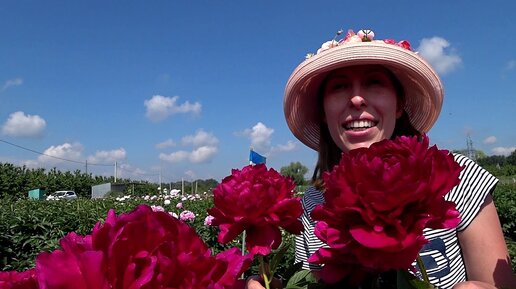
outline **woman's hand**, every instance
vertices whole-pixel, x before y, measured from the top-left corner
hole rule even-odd
[[[465,281],[467,282],[456,283],[458,284],[454,285],[453,289],[495,289],[497,288],[492,285],[484,282],[476,281]]]
[[[265,287],[263,284],[263,280],[260,276],[256,275],[254,275],[247,278],[246,286],[245,289],[265,289]],[[276,278],[273,278],[271,284],[271,289],[281,289],[282,287],[282,281]]]

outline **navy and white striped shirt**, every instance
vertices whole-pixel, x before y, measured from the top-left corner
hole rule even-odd
[[[429,241],[420,251],[420,255],[424,263],[431,283],[443,289],[451,288],[454,284],[467,280],[465,265],[462,258],[460,246],[457,237],[457,233],[465,229],[476,217],[486,197],[494,188],[498,181],[495,177],[471,160],[461,154],[454,154],[455,161],[464,168],[460,174],[460,183],[456,186],[446,195],[445,199],[456,203],[457,209],[460,213],[461,220],[457,228],[451,229],[425,229],[424,234]],[[314,228],[315,224],[309,215],[316,205],[324,203],[324,195],[311,186],[305,193],[302,199],[302,203],[304,210],[301,220],[305,229],[301,235],[296,236],[296,252],[295,259],[296,263],[302,261],[304,269],[318,269],[317,265],[307,264],[306,259],[318,249],[325,246],[314,234]]]

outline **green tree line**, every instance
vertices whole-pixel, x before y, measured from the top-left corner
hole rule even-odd
[[[81,197],[87,198],[91,197],[91,186],[106,183],[114,183],[114,177],[97,176],[85,173],[79,170],[71,171],[61,171],[54,168],[47,170],[40,168],[28,168],[25,166],[18,166],[8,163],[0,163],[0,198],[8,197],[15,198],[23,198],[27,197],[29,191],[35,189],[41,189],[49,193],[59,190],[73,190]],[[181,182],[161,183],[162,188],[167,190],[172,189],[184,190],[185,193],[199,193],[210,192],[218,183],[215,179],[199,180]],[[143,181],[136,181],[129,179],[117,179],[117,183],[127,184],[125,193],[138,196],[158,193],[160,184]]]
[[[28,191],[35,189],[42,189],[48,192],[53,192],[59,190],[72,190],[82,197],[86,197],[91,195],[91,186],[114,181],[113,177],[94,176],[91,174],[84,173],[79,170],[63,172],[55,168],[48,170],[41,168],[28,168],[25,166],[18,166],[8,163],[0,163],[0,198],[5,197],[21,198],[28,196]]]

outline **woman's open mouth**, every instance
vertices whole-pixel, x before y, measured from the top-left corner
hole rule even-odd
[[[343,126],[345,130],[360,131],[368,129],[377,125],[378,122],[377,121],[367,120],[351,120],[353,121],[346,122]]]

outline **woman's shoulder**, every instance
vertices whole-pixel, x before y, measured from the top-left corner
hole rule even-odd
[[[472,221],[477,215],[485,200],[487,195],[492,192],[498,183],[498,179],[471,159],[463,155],[456,153],[453,154],[455,160],[462,168],[462,170],[459,177],[460,181],[445,197],[446,199],[455,203],[458,210],[461,214],[461,221],[457,229],[460,231],[464,230]]]
[[[454,158],[454,160],[462,166],[470,166],[474,165],[479,166],[475,161],[468,157],[460,153],[452,152],[452,154]]]
[[[306,211],[311,211],[316,205],[323,204],[324,202],[324,197],[323,193],[313,186],[309,186],[304,193],[302,199],[302,204]]]
[[[498,181],[497,178],[478,164],[475,161],[468,157],[459,153],[453,153],[454,160],[463,168],[460,175],[461,183],[466,181],[472,184],[485,182],[486,181],[493,183],[493,186]]]

